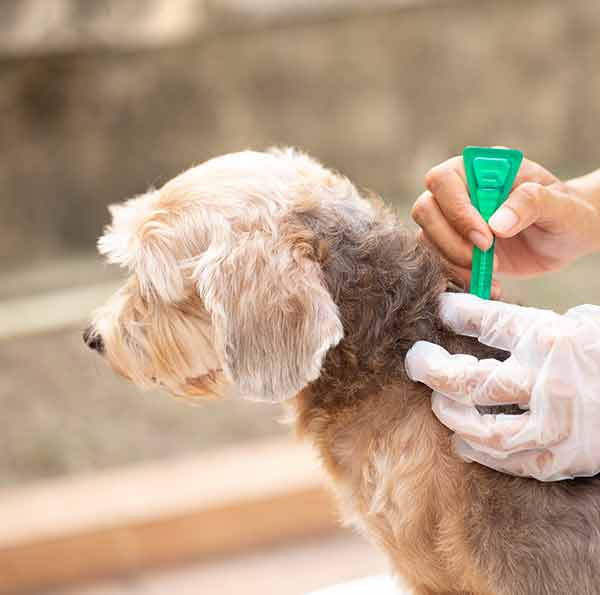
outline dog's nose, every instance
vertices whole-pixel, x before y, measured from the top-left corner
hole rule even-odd
[[[101,354],[104,352],[104,343],[102,338],[100,334],[99,335],[91,325],[84,330],[83,335],[83,339],[85,343],[89,348],[94,350]]]

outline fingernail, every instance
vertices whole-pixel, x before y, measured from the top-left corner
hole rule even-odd
[[[499,266],[499,260],[497,255],[495,253],[493,263],[493,271],[495,272],[498,270]]]
[[[495,231],[501,233],[508,233],[519,221],[517,214],[511,208],[503,206],[489,219],[489,226]]]
[[[468,235],[470,241],[479,248],[484,251],[488,250],[492,244],[492,240],[479,231],[473,230]]]
[[[490,296],[492,299],[497,300],[501,299],[502,295],[502,288],[495,282],[493,282],[492,285],[491,289]]]

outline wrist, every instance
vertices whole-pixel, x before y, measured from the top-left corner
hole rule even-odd
[[[568,186],[572,188],[585,199],[597,202],[600,202],[600,169],[588,173],[586,175],[574,178],[565,182]]]
[[[563,182],[564,186],[571,198],[574,211],[580,213],[580,227],[581,237],[587,239],[588,248],[586,252],[593,252],[600,251],[600,169],[589,174]]]

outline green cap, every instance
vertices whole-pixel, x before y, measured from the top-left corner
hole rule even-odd
[[[463,150],[463,159],[471,201],[483,218],[487,222],[509,195],[523,158],[522,152],[517,150],[496,148],[468,146]],[[470,292],[484,299],[489,299],[491,290],[495,240],[487,251],[483,251],[476,247],[473,248],[472,270]]]

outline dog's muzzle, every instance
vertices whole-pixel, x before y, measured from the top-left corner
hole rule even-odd
[[[94,350],[101,354],[104,352],[104,343],[101,335],[97,333],[93,327],[89,326],[84,330],[83,335],[83,339],[85,343],[89,348]]]

